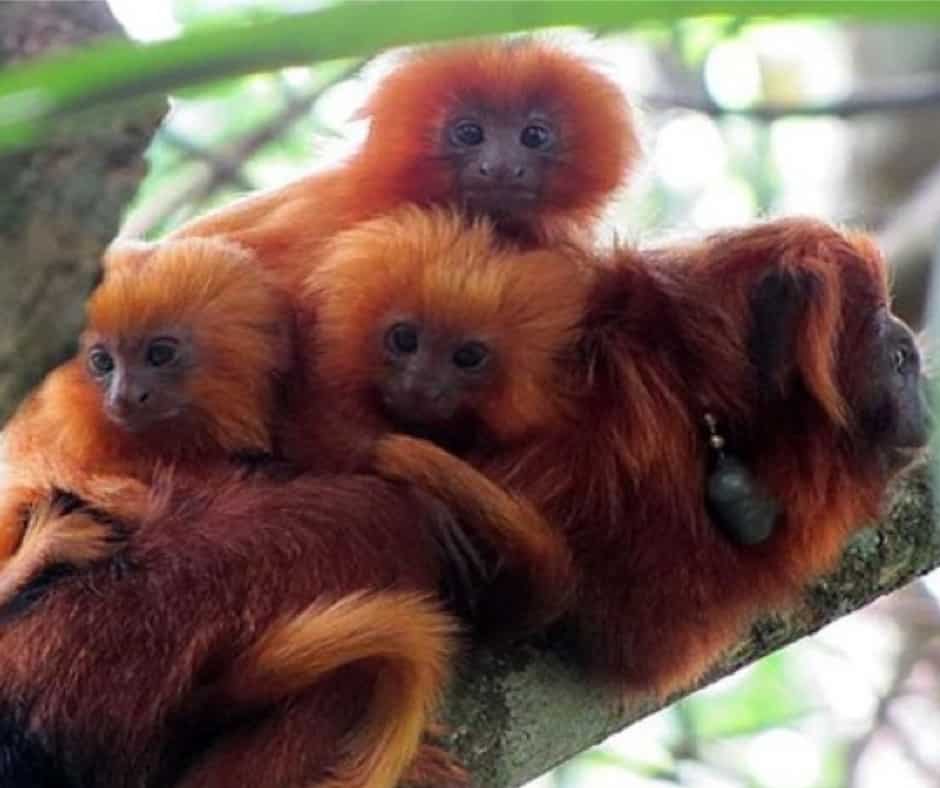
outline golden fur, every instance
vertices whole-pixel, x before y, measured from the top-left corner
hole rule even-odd
[[[474,336],[492,345],[498,356],[497,381],[484,389],[472,404],[496,439],[509,442],[562,417],[564,397],[559,392],[557,357],[573,346],[584,302],[588,275],[574,254],[543,250],[523,252],[503,247],[488,221],[468,222],[452,211],[405,208],[392,215],[364,223],[332,239],[320,267],[307,279],[305,297],[317,305],[315,335],[316,374],[323,384],[353,402],[378,379],[382,366],[380,333],[391,317],[403,315],[452,334]]]

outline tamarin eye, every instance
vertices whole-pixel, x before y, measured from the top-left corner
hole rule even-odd
[[[452,129],[452,137],[454,141],[460,144],[470,146],[476,146],[482,143],[484,139],[484,132],[482,128],[479,124],[471,122],[460,122]]]
[[[407,323],[398,323],[391,327],[386,334],[385,339],[386,346],[394,353],[399,354],[412,354],[417,351],[419,344],[419,336],[417,328],[413,324]]]
[[[102,377],[112,372],[115,366],[113,357],[102,347],[94,347],[89,351],[88,358],[88,366],[91,373],[95,376]]]
[[[452,360],[455,365],[462,369],[476,369],[482,366],[489,356],[489,350],[484,344],[477,342],[469,342],[462,345],[454,352]]]
[[[902,372],[909,357],[907,349],[903,347],[897,347],[892,354],[892,360],[894,368],[896,372]]]
[[[168,339],[157,339],[150,343],[147,349],[146,358],[148,364],[155,367],[165,366],[172,363],[177,359],[178,353],[178,345],[174,340]]]
[[[548,128],[540,125],[528,125],[522,131],[520,137],[521,144],[529,148],[536,149],[545,147],[551,142],[552,134]]]

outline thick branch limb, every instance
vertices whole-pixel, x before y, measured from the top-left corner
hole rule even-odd
[[[520,785],[657,709],[657,705],[638,697],[621,707],[597,688],[591,688],[571,666],[571,659],[556,649],[528,646],[500,652],[481,651],[473,654],[462,669],[448,707],[453,730],[452,743],[476,776],[476,784],[490,788],[507,788]],[[897,484],[892,506],[877,527],[862,532],[851,544],[836,571],[810,588],[801,607],[773,615],[755,624],[750,635],[733,648],[702,684],[714,681],[904,585],[940,564],[940,533],[935,526],[927,467],[918,467]]]
[[[98,114],[94,132],[84,133],[78,141],[65,129],[49,146],[31,153],[0,157],[0,179],[4,186],[0,202],[0,425],[25,392],[37,382],[48,368],[68,354],[82,321],[84,296],[97,279],[101,251],[117,230],[120,214],[146,170],[141,155],[166,107],[162,99],[145,107],[138,105]],[[121,31],[104,2],[0,3],[0,64],[22,59],[49,48],[71,45],[99,35]]]

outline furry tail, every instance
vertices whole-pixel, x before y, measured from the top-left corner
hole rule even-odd
[[[374,691],[365,719],[350,733],[332,777],[316,788],[395,788],[417,753],[448,674],[456,638],[456,624],[452,616],[441,611],[436,603],[419,593],[385,592],[351,594],[329,604],[318,603],[274,626],[235,661],[214,694],[229,703],[249,705],[270,704],[306,690],[331,671],[361,660],[373,660],[377,663]]]
[[[467,463],[429,442],[403,435],[391,435],[378,441],[373,457],[376,472],[387,479],[409,483],[434,496],[451,508],[472,541],[483,545],[495,560],[495,577],[482,594],[483,606],[477,623],[486,630],[496,630],[520,636],[543,629],[562,614],[570,604],[573,587],[573,559],[563,535],[546,522],[532,504],[500,487]]]
[[[121,536],[112,524],[97,519],[88,511],[75,507],[74,501],[50,491],[33,499],[18,548],[0,568],[0,605],[6,604],[45,570],[55,565],[68,564],[80,567],[108,557],[120,548]]]

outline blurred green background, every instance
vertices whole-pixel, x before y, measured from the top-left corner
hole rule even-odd
[[[916,20],[840,21],[823,15],[783,20],[717,16],[644,21],[627,29],[593,31],[554,29],[548,34],[592,52],[632,97],[642,122],[646,158],[631,186],[610,209],[605,235],[643,243],[680,237],[783,213],[811,214],[876,232],[891,262],[900,313],[920,325],[940,214],[940,27]],[[534,783],[531,788],[615,788],[676,784],[701,788],[747,786],[766,788],[926,788],[940,785],[940,610],[935,593],[940,583],[929,578],[629,728]],[[125,218],[124,236],[157,237],[189,218],[249,190],[276,185],[341,156],[365,131],[352,115],[383,66],[352,60],[293,67],[214,83],[172,95],[172,110],[149,152],[150,174]],[[323,5],[305,0],[242,3],[237,0],[109,0],[131,36],[145,41],[163,39],[231,20],[268,20],[272,14],[310,10]],[[881,3],[887,14],[901,3]]]

